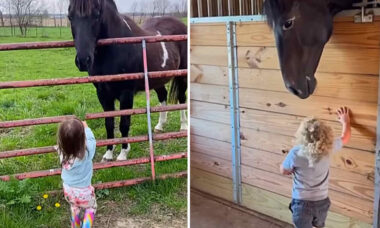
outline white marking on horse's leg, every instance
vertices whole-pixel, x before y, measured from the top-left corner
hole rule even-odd
[[[105,154],[103,155],[102,162],[109,161],[113,160],[113,153],[116,147],[114,144],[112,150],[107,150]]]
[[[164,131],[164,127],[166,124],[167,120],[167,116],[168,112],[160,112],[159,121],[157,125],[155,127],[155,131],[158,132],[162,132]],[[167,106],[166,101],[164,101],[164,102],[159,105],[161,106]]]
[[[127,21],[123,18],[124,23],[127,25],[131,32],[133,30],[131,28]]]
[[[121,149],[121,151],[117,158],[117,161],[127,160],[128,156],[129,151],[130,153],[131,147],[129,143],[127,149]]]
[[[181,110],[180,112],[181,128],[180,130],[183,131],[187,131],[188,127],[188,123],[187,114],[186,110]]]
[[[169,60],[169,55],[167,50],[165,42],[161,42],[161,44],[163,51],[163,57],[162,57],[163,59],[162,68],[165,68],[168,58]],[[158,36],[161,36],[162,35],[158,30],[157,32]]]

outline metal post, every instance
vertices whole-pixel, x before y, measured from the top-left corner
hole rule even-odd
[[[208,17],[212,17],[213,16],[212,13],[212,7],[211,3],[212,5],[211,0],[207,0],[207,5]]]
[[[233,15],[233,4],[232,0],[228,0],[228,15],[231,16]]]
[[[243,1],[241,0],[239,0],[239,14],[240,16],[243,15]]]
[[[251,14],[254,15],[255,13],[255,9],[254,4],[255,6],[255,0],[251,0]]]
[[[240,129],[240,123],[239,100],[239,93],[238,70],[237,41],[236,38],[236,22],[227,22],[227,35],[228,57],[229,81],[230,107],[231,128],[232,158],[232,170],[234,202],[241,205],[242,199],[241,169],[241,152]]]
[[[379,100],[378,98],[378,103],[377,110],[378,110],[377,114],[378,118],[377,123],[377,137],[375,162],[375,188],[374,198],[373,219],[373,228],[378,228],[380,225],[380,174],[380,118],[379,120],[380,114],[380,82],[379,80],[378,94]]]
[[[197,0],[198,12],[198,17],[203,17],[203,9],[202,0]]]
[[[218,8],[218,16],[223,16],[223,4],[222,0],[218,0],[217,2]]]
[[[147,56],[146,45],[146,41],[144,40],[142,41],[143,53],[144,75],[145,75],[145,87],[147,107],[147,111],[148,133],[150,150],[151,168],[152,175],[152,179],[155,180],[155,167],[153,142],[153,138],[151,122],[151,117],[150,98],[149,80],[148,73]]]

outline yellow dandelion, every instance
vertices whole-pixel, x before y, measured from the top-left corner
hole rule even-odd
[[[60,203],[55,203],[55,207],[58,208],[61,206]]]
[[[42,209],[42,206],[38,205],[36,209],[39,211],[43,210]]]
[[[49,198],[48,197],[48,194],[44,194],[43,197],[45,199]]]

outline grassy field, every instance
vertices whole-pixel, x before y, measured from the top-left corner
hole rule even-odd
[[[61,189],[61,183],[60,176],[22,181],[0,182],[0,227],[68,227],[69,221],[68,204],[59,196],[51,196],[47,199],[42,198],[43,194],[51,190]],[[52,116],[73,115],[83,118],[86,113],[101,112],[103,111],[98,101],[95,88],[92,84],[81,85],[0,90],[0,121],[14,120]],[[186,219],[187,197],[186,179],[174,179],[152,183],[148,183],[137,186],[110,190],[98,191],[99,219],[113,209],[103,205],[115,205],[129,216],[147,216],[156,211]],[[75,49],[62,49],[0,52],[0,81],[31,80],[37,79],[60,78],[87,75],[78,71],[74,63]],[[57,124],[39,126],[7,129],[0,129],[0,151],[55,145]],[[0,175],[5,175],[38,170],[44,170],[60,167],[56,154],[48,154],[0,160]],[[141,165],[128,168],[114,168],[94,172],[93,183],[103,182],[149,176],[151,171],[149,165]],[[59,36],[59,29],[53,28],[45,28],[47,36],[29,37],[0,37],[0,43],[7,43],[37,41],[66,40],[72,39],[69,29],[63,30],[63,37]],[[187,151],[187,139],[180,139],[155,143],[155,151],[157,155]],[[179,172],[187,169],[187,160],[163,162],[156,164],[156,173],[161,174]],[[146,115],[132,116],[130,136],[147,135]],[[106,134],[103,119],[88,121],[88,125],[93,131],[97,139],[106,139]],[[129,158],[145,157],[149,155],[148,143],[133,144]],[[165,132],[180,130],[179,112],[171,112]],[[145,93],[140,93],[135,98],[134,108],[145,107]],[[106,148],[98,148],[94,162],[99,162]],[[158,105],[156,94],[152,92],[152,105]],[[119,118],[116,118],[116,137],[121,137],[118,128]],[[153,124],[157,123],[159,114],[153,114]],[[53,205],[57,202],[61,203],[59,209]],[[35,210],[38,205],[43,206],[41,211]],[[116,157],[120,150],[119,145],[116,150]]]

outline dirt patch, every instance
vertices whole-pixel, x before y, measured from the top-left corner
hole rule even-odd
[[[147,227],[156,228],[165,228],[169,227],[176,228],[187,228],[187,219],[186,212],[179,215],[175,215],[165,210],[160,210],[159,207],[152,206],[152,211],[147,215],[134,215],[128,212],[128,205],[130,205],[130,202],[117,203],[112,201],[102,202],[102,206],[98,210],[95,220],[94,228],[143,228]]]

